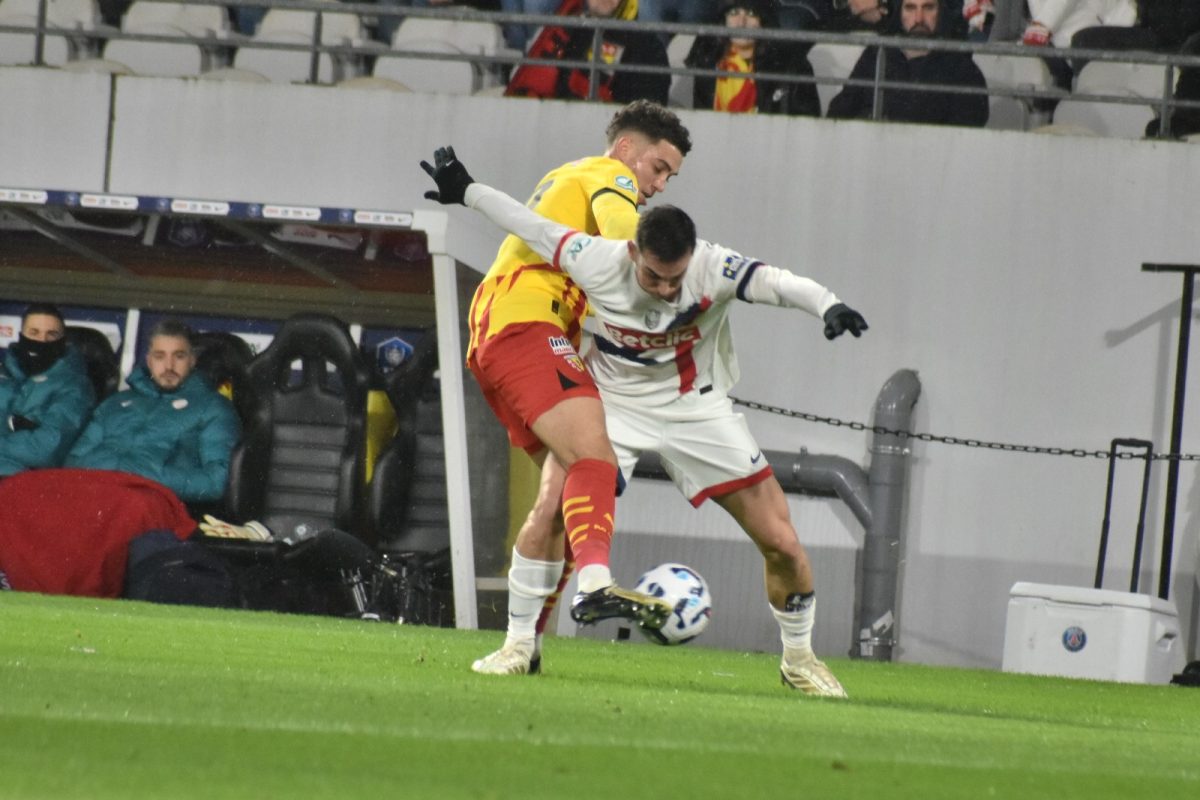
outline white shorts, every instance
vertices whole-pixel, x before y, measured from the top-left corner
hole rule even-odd
[[[742,414],[735,413],[728,397],[715,391],[704,394],[693,392],[665,406],[641,407],[627,399],[605,394],[602,389],[608,432],[623,475],[629,480],[640,454],[647,451],[659,454],[663,466],[671,479],[693,506],[700,506],[708,497],[719,497],[763,481],[772,475],[771,469],[750,432]]]

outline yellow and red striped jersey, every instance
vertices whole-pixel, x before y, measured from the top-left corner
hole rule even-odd
[[[550,265],[517,237],[509,235],[503,242],[491,267],[476,290],[471,305],[469,321],[471,334],[468,357],[478,345],[513,324],[532,322],[547,322],[558,325],[578,348],[582,322],[587,313],[587,299],[582,290],[562,271]],[[603,155],[574,160],[551,171],[540,182],[526,206],[543,216],[577,230],[612,239],[634,239],[638,219],[636,179],[630,169],[618,160]]]

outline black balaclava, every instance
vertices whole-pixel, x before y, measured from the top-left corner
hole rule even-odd
[[[67,343],[65,337],[52,341],[39,341],[27,338],[22,332],[19,336],[18,342],[10,346],[13,350],[18,365],[27,376],[33,376],[43,373],[51,367],[65,354]]]

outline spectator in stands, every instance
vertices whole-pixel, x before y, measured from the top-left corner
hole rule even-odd
[[[987,95],[914,90],[887,89],[882,92],[882,119],[895,121],[983,127],[987,122],[989,110]],[[886,81],[918,84],[945,84],[986,89],[985,79],[968,52],[957,52],[887,48],[884,52],[884,77]],[[960,17],[952,19],[946,14],[940,0],[901,0],[898,13],[889,19],[889,32],[915,38],[951,38],[950,31],[961,30]],[[830,103],[827,116],[831,118],[871,118],[873,109],[873,90],[871,86],[847,86]],[[865,49],[849,78],[868,81],[874,79],[879,47]]]
[[[620,70],[620,65],[647,65],[668,67],[666,48],[656,34],[629,30],[605,30],[602,36],[596,95],[600,101],[626,103],[641,99],[667,105],[671,75],[639,73]],[[591,90],[590,73],[587,69],[541,65],[524,65],[515,70],[505,95],[565,99],[588,99]],[[546,26],[530,46],[528,56],[537,58],[582,61],[592,60],[592,29]],[[583,15],[620,20],[637,20],[639,0],[564,0],[556,13],[561,16]]]
[[[1132,26],[1099,25],[1084,28],[1071,37],[1072,48],[1108,50],[1133,50],[1190,55],[1200,55],[1200,0],[1138,0],[1138,21]],[[1181,68],[1175,90],[1176,99],[1200,100],[1200,71],[1195,68]],[[1181,136],[1200,131],[1200,109],[1181,109],[1172,115],[1171,134]],[[1157,136],[1161,121],[1154,119],[1147,127],[1147,136]]]
[[[123,471],[151,479],[171,489],[183,502],[202,503],[217,500],[224,494],[232,450],[240,434],[240,422],[229,400],[210,387],[199,373],[194,372],[195,359],[190,328],[170,318],[157,324],[152,330],[145,364],[128,377],[129,389],[109,397],[99,407],[67,458],[66,466]]]
[[[9,476],[27,469],[59,466],[86,423],[96,401],[83,357],[67,343],[63,316],[56,306],[41,303],[29,305],[24,312],[18,340],[9,346],[4,363],[0,367],[0,477]]]
[[[658,23],[669,22],[703,24],[712,19],[717,13],[718,0],[639,0],[638,18],[644,21]],[[660,36],[666,43],[672,37],[668,34]]]
[[[806,57],[807,43],[759,40],[753,38],[701,36],[696,39],[685,61],[685,66],[743,73],[748,77],[695,77],[693,104],[695,108],[734,112],[752,112],[820,116],[820,104],[814,83],[787,83],[757,80],[753,76],[758,72],[813,76],[813,70]],[[778,28],[778,0],[721,0],[720,18],[712,22],[732,28]]]
[[[817,29],[829,32],[849,32],[882,33],[892,10],[899,6],[899,0],[784,0],[783,28]],[[963,9],[963,0],[943,0],[943,8],[954,18],[966,13]],[[796,10],[800,10],[799,25],[791,21],[796,18]],[[970,2],[991,2],[991,0],[966,0]]]
[[[1082,29],[1096,25],[1130,27],[1136,23],[1138,10],[1135,0],[1027,0],[1029,20],[1022,37],[1022,44],[1029,46],[1053,46],[1059,48],[1071,48],[1073,36]]]

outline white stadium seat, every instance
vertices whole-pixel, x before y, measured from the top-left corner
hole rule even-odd
[[[47,0],[46,24],[50,29],[61,31],[60,35],[47,34],[43,39],[43,63],[60,66],[73,57],[81,57],[73,51],[71,38],[81,43],[93,34],[100,17],[97,0]],[[29,32],[0,32],[0,64],[32,64],[35,58],[36,34],[33,30]],[[1,0],[0,5],[0,24],[35,29],[37,24],[38,0]]]
[[[186,77],[199,75],[205,67],[205,58],[200,46],[183,41],[175,42],[165,42],[112,39],[104,47],[104,58],[126,65],[139,75],[170,77]],[[183,39],[189,35],[176,26],[157,23],[148,23],[143,26],[127,28],[126,33],[176,37]]]
[[[373,76],[395,80],[416,92],[459,94],[471,94],[482,87],[478,76],[470,63],[464,60],[432,59],[390,55],[382,55],[377,58]],[[442,41],[404,41],[395,49],[434,54],[463,54],[456,48]]]
[[[808,58],[816,78],[848,78],[864,49],[864,46],[853,44],[817,43],[808,51]],[[844,87],[837,83],[818,83],[816,86],[823,116],[826,112],[831,101]]]

